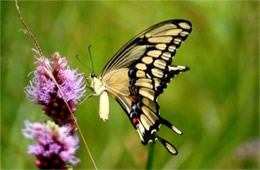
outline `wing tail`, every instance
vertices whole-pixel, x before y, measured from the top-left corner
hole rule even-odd
[[[160,142],[166,149],[169,153],[173,155],[177,155],[178,153],[177,149],[170,143],[166,140],[162,138],[157,135],[156,136],[156,137]]]
[[[165,119],[161,118],[160,117],[161,124],[163,124],[172,130],[176,133],[180,135],[184,134],[175,126]]]

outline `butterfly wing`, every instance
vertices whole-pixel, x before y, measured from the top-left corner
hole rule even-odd
[[[157,102],[157,98],[167,86],[171,79],[176,75],[189,69],[184,66],[171,65],[172,60],[177,50],[181,44],[187,37],[191,31],[191,24],[189,21],[181,20],[169,20],[155,25],[141,33],[131,40],[121,49],[115,55],[107,64],[104,69],[101,76],[102,81],[106,87],[108,92],[118,101],[127,114],[134,127],[135,127],[139,134],[143,144],[147,144],[149,142],[154,142],[157,138],[171,154],[177,154],[177,150],[170,143],[156,135],[156,133],[159,129],[160,125],[163,124],[170,128],[177,133],[180,134],[182,133],[174,126],[166,120],[161,117],[159,113],[159,106]]]
[[[180,20],[170,20],[162,22],[153,26],[142,32],[136,36],[132,39],[118,51],[106,65],[103,70],[101,77],[102,77],[109,71],[121,68],[128,67],[135,61],[140,59],[146,52],[153,50],[159,50],[163,52],[168,50],[171,54],[170,61],[174,55],[175,55],[176,51],[180,46],[182,42],[186,39],[191,31],[191,23],[188,21],[178,19]],[[167,52],[164,58],[168,61],[167,56]]]

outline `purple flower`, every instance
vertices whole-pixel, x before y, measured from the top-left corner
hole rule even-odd
[[[31,80],[29,85],[25,89],[25,91],[29,99],[30,99],[38,104],[44,105],[43,110],[45,114],[49,116],[59,125],[69,124],[73,125],[75,123],[76,119],[72,116],[71,111],[73,114],[76,110],[75,106],[80,100],[85,92],[84,75],[77,73],[77,69],[71,70],[65,57],[61,57],[59,53],[55,53],[52,55],[53,61],[43,57],[37,59],[38,66],[34,73],[35,77]],[[65,102],[66,101],[70,107],[71,113],[69,110]],[[59,88],[55,85],[58,84]],[[54,77],[55,81],[52,81]]]
[[[37,140],[37,144],[29,146],[28,153],[36,156],[37,160],[35,162],[36,166],[41,169],[67,169],[66,165],[69,164],[74,165],[78,164],[80,160],[74,156],[75,153],[78,147],[79,140],[77,136],[73,136],[71,132],[72,128],[70,125],[60,127],[53,122],[49,121],[43,124],[37,123],[32,123],[28,121],[25,121],[25,129],[23,129],[23,135],[28,138]]]

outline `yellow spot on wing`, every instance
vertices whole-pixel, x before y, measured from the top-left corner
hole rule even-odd
[[[147,69],[146,65],[142,63],[138,63],[137,65],[136,63],[136,68],[140,70],[146,70]]]
[[[166,60],[169,60],[171,57],[171,53],[169,52],[165,52],[162,54],[162,58]]]
[[[142,99],[142,103],[148,107],[149,107],[149,109],[155,113],[156,113],[156,106],[154,102],[144,97]]]
[[[139,127],[143,125],[140,125],[137,127],[137,131],[142,142],[143,141],[144,141],[142,132],[141,131]]]
[[[140,119],[146,130],[149,131],[149,130],[152,125],[152,124],[144,114],[141,114],[140,117]]]
[[[160,50],[165,50],[166,46],[167,48],[166,44],[158,44],[157,43],[156,48]]]
[[[148,51],[147,54],[148,55],[154,57],[159,57],[160,56],[162,52],[159,50],[150,50],[152,51]]]
[[[145,72],[140,70],[139,69],[136,73],[136,77],[141,78],[141,77],[145,77]]]
[[[179,34],[181,31],[182,33],[182,29],[171,29],[170,31],[169,29],[166,33],[166,35],[170,35],[175,36]]]
[[[163,76],[163,71],[159,69],[155,68],[154,68],[151,70],[153,75],[156,77],[162,78]]]
[[[145,37],[148,38],[152,36],[153,35],[149,32],[145,34]]]
[[[165,36],[163,37],[153,37],[148,39],[149,42],[152,43],[170,43],[172,41],[172,37],[170,36]]]
[[[142,110],[143,112],[153,124],[154,124],[157,119],[158,121],[158,118],[155,114],[155,113],[151,111],[148,107],[144,106],[142,106]]]
[[[185,36],[189,34],[188,32],[184,31],[183,32],[182,31],[180,35],[184,37]]]
[[[156,91],[158,89],[156,88],[160,85],[161,81],[159,78],[153,78],[155,86]]]
[[[142,96],[146,97],[151,100],[153,101],[154,99],[155,92],[153,90],[146,88],[141,88],[140,87],[139,92]]]
[[[142,58],[142,61],[146,64],[151,64],[153,62],[153,58],[151,57],[146,56]]]
[[[143,134],[144,134],[145,130],[143,126],[144,125],[139,125],[140,132]]]
[[[166,66],[166,62],[164,60],[158,59],[156,61],[155,59],[154,66],[155,66],[163,70],[163,68],[164,70]]]
[[[174,43],[178,45],[179,44],[181,43],[179,42],[183,41],[179,38],[175,38],[174,41]]]
[[[152,80],[144,78],[143,78],[136,80],[136,81],[135,85],[141,87],[145,87],[151,89],[153,88],[152,81]]]
[[[182,22],[178,24],[180,25],[179,26],[185,29],[190,29],[191,27],[188,23]]]
[[[170,52],[174,52],[175,49],[176,51],[176,46],[172,45],[168,47],[168,49]]]
[[[168,69],[169,67],[169,71],[175,71],[180,70],[181,71],[185,69],[187,67],[183,66],[169,66]]]

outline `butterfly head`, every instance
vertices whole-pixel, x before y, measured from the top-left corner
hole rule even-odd
[[[92,79],[97,76],[95,74],[94,72],[93,72],[90,74],[90,78]]]
[[[89,78],[91,81],[90,88],[93,89],[94,92],[98,95],[100,95],[105,89],[105,88],[100,78],[98,77],[92,72],[89,76]]]

